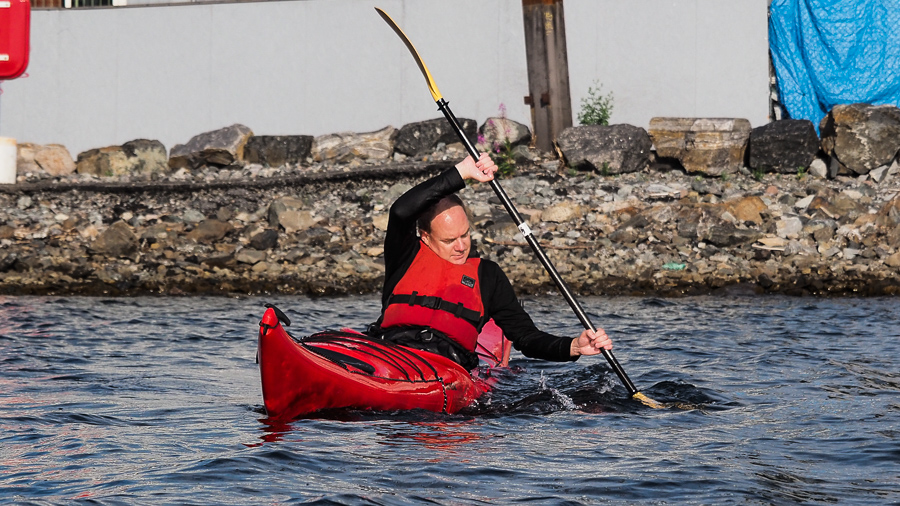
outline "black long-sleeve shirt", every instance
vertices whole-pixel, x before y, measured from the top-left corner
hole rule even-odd
[[[385,279],[382,296],[383,311],[393,290],[412,263],[422,245],[417,233],[416,221],[420,214],[441,199],[464,188],[465,182],[454,167],[420,184],[403,194],[391,207],[384,247],[385,269]],[[493,261],[482,259],[479,265],[479,276],[482,300],[487,318],[492,318],[517,350],[527,357],[555,361],[568,361],[578,359],[570,356],[571,338],[559,337],[539,330],[521,306],[507,277],[500,267]],[[478,256],[473,246],[470,256]]]

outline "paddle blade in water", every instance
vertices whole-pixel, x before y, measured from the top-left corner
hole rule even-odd
[[[652,408],[657,409],[665,409],[667,406],[659,402],[654,400],[639,392],[635,392],[632,397],[638,400],[644,404]]]

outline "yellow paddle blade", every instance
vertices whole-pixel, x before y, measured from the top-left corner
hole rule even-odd
[[[639,392],[636,392],[632,397],[638,400],[644,404],[652,408],[657,409],[664,409],[668,407],[666,405],[654,400]]]
[[[413,56],[420,70],[423,74],[427,82],[427,84],[435,102],[439,101],[442,97],[428,69],[415,48],[403,31],[386,12],[376,6],[376,10],[381,16],[397,34],[402,40]]]

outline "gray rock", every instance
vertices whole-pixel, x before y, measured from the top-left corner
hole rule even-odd
[[[577,218],[580,218],[582,214],[581,206],[570,201],[563,201],[548,207],[544,209],[541,215],[542,221],[554,223],[561,223],[570,221]]]
[[[235,254],[235,260],[238,262],[253,265],[266,260],[267,256],[267,252],[248,248],[244,248]]]
[[[711,226],[704,235],[703,239],[708,242],[718,247],[729,247],[754,242],[762,236],[761,232],[751,229],[740,229],[731,224],[726,223],[724,224]]]
[[[6,252],[4,253],[0,253],[0,273],[7,272],[13,269],[18,259],[18,254],[15,252]]]
[[[310,228],[318,221],[313,218],[311,211],[303,209],[304,205],[303,201],[292,197],[283,197],[272,202],[269,207],[268,212],[268,219],[270,226],[283,228],[288,233],[292,233]]]
[[[131,173],[145,174],[160,173],[168,172],[168,158],[166,148],[160,141],[143,139],[139,139],[123,143],[122,148],[132,166],[130,170]]]
[[[245,145],[253,134],[252,130],[244,125],[236,124],[218,130],[202,133],[190,139],[187,144],[179,144],[174,146],[170,153],[168,164],[173,169],[185,168],[192,169],[205,165],[220,166],[226,166],[244,159],[243,152]]]
[[[808,173],[812,176],[822,179],[828,178],[828,166],[822,159],[818,158],[814,158],[810,164]]]
[[[800,241],[792,240],[785,246],[784,253],[785,256],[790,256],[795,255],[803,251],[803,247]]]
[[[803,120],[786,119],[769,123],[751,130],[749,141],[749,165],[751,169],[762,170],[766,172],[774,172],[796,174],[799,168],[808,168],[819,149],[819,138],[811,121]]]
[[[887,177],[889,172],[890,166],[888,165],[884,165],[872,170],[869,174],[870,178],[875,182],[881,184]]]
[[[594,171],[605,174],[620,174],[641,171],[650,164],[651,140],[645,129],[625,124],[609,126],[595,125],[570,127],[562,131],[557,138],[557,143],[568,165],[575,168]]]
[[[435,149],[439,143],[449,144],[459,142],[458,137],[445,118],[439,118],[405,125],[399,130],[394,150],[408,156],[420,156],[428,153]],[[472,119],[458,118],[459,123],[465,135],[473,144],[477,142],[477,123]]]
[[[531,132],[527,126],[504,117],[492,117],[487,119],[483,125],[479,128],[480,139],[483,139],[476,145],[480,151],[494,151],[508,142],[512,147],[516,147],[530,143],[531,139]]]
[[[210,244],[221,240],[229,233],[233,230],[233,226],[229,223],[214,219],[206,219],[197,224],[195,228],[186,235],[187,238],[202,243]]]
[[[803,224],[799,217],[793,216],[795,217],[784,217],[776,223],[777,236],[784,238],[789,238],[792,236],[796,236],[800,234],[803,228]]]
[[[828,158],[827,175],[828,179],[834,179],[840,174],[849,173],[849,170],[842,166],[838,159],[832,156]]]
[[[288,136],[254,136],[250,137],[244,149],[244,161],[265,166],[279,167],[288,164],[300,164],[310,156],[314,137],[306,135],[292,135]]]
[[[211,267],[225,268],[233,266],[235,262],[235,258],[234,254],[223,254],[205,258],[200,262]]]
[[[91,246],[94,251],[114,257],[128,256],[135,252],[138,247],[138,239],[128,224],[121,220],[112,224],[98,236]]]
[[[823,150],[853,172],[857,174],[866,174],[880,166],[890,164],[900,149],[900,108],[892,105],[842,104],[834,107],[823,119],[820,124]]]
[[[181,218],[183,222],[191,224],[200,222],[206,219],[206,216],[202,213],[192,208],[188,208],[182,213]]]
[[[267,229],[251,237],[250,242],[250,246],[255,249],[265,251],[276,247],[278,242],[278,234],[276,230]]]
[[[317,247],[321,247],[329,244],[334,236],[333,233],[322,227],[311,227],[301,231],[297,235],[297,240],[310,246]]]

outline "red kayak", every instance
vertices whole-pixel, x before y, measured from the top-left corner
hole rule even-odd
[[[279,309],[269,306],[261,320],[258,344],[258,357],[264,403],[268,416],[273,419],[288,420],[326,409],[349,409],[396,410],[419,409],[451,414],[460,411],[490,389],[486,381],[471,374],[452,360],[436,354],[371,339],[366,335],[350,330],[320,332],[298,340],[289,335],[281,324],[289,325],[290,321]],[[478,353],[487,366],[506,366],[511,346],[493,322],[489,322],[479,337]]]

